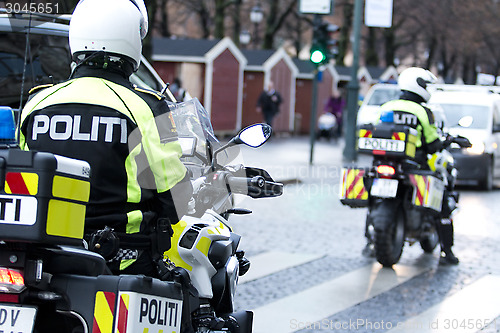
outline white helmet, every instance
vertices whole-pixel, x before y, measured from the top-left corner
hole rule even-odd
[[[74,59],[78,54],[87,54],[99,51],[103,51],[111,55],[124,56],[133,62],[134,70],[138,69],[141,59],[142,43],[142,39],[146,36],[148,28],[148,18],[145,4],[143,0],[80,0],[73,13],[70,24],[69,35],[69,41],[71,53]]]
[[[423,98],[426,103],[430,97],[430,93],[427,89],[427,83],[435,83],[437,80],[436,76],[429,71],[422,68],[412,67],[402,71],[398,79],[398,84],[399,88],[403,91],[408,91],[414,93]]]

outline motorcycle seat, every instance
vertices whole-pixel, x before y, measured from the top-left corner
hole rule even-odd
[[[48,258],[44,262],[46,270],[52,274],[75,274],[89,276],[96,276],[106,274],[111,274],[104,258],[100,255],[94,252],[81,248],[66,246],[61,246],[57,247],[44,249],[49,252]]]

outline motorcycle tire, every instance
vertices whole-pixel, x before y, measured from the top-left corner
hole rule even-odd
[[[385,267],[391,267],[398,262],[402,254],[405,241],[405,224],[403,212],[399,208],[398,202],[394,201],[385,200],[372,209],[370,213],[375,232],[375,240],[374,244],[375,250],[375,256],[378,262]]]
[[[436,247],[439,243],[439,236],[437,230],[433,230],[433,232],[428,236],[427,236],[420,240],[420,243],[421,247],[425,253],[432,253]]]

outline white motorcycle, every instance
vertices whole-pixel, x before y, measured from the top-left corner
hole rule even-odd
[[[229,148],[243,143],[257,148],[269,138],[272,129],[266,124],[257,124],[246,128],[223,146],[215,137],[207,113],[196,99],[172,106],[172,113],[178,126],[179,140],[183,149],[183,161],[188,169],[194,186],[194,193],[189,212],[173,228],[172,246],[163,257],[166,281],[141,275],[110,275],[104,257],[87,249],[83,241],[85,207],[89,194],[89,165],[85,162],[46,153],[21,150],[11,145],[3,145],[0,150],[0,233],[0,330],[12,332],[59,332],[63,333],[130,332],[214,332],[251,333],[253,314],[249,311],[234,312],[233,302],[238,276],[248,270],[249,263],[237,248],[240,237],[233,232],[227,220],[228,215],[248,213],[250,211],[233,207],[235,192],[255,198],[280,196],[284,186],[273,181],[266,171],[254,168],[225,166]]]

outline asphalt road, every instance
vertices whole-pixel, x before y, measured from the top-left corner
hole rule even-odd
[[[455,214],[455,252],[461,261],[458,266],[443,266],[438,263],[438,253],[424,254],[419,245],[405,246],[400,262],[391,269],[383,268],[373,259],[365,258],[360,254],[364,244],[364,225],[366,209],[354,209],[341,205],[338,195],[343,143],[320,141],[314,145],[313,164],[310,164],[310,143],[307,137],[274,138],[259,149],[241,147],[242,161],[245,165],[264,168],[277,180],[286,183],[283,196],[276,198],[255,199],[245,198],[237,206],[252,209],[253,215],[233,216],[230,220],[236,232],[242,235],[241,247],[253,263],[249,272],[241,278],[236,297],[236,308],[255,311],[254,333],[307,332],[500,332],[500,268],[498,255],[500,246],[500,189],[484,192],[461,186],[460,210]],[[361,155],[358,164],[369,163]]]

